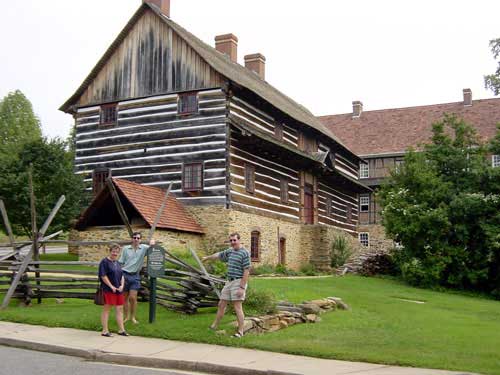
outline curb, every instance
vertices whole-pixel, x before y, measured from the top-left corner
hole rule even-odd
[[[96,350],[79,349],[42,343],[33,342],[24,340],[0,337],[0,345],[56,354],[78,357],[92,361],[142,367],[201,372],[220,375],[302,375],[304,374],[267,370],[261,370],[215,364],[211,363],[169,359],[156,358],[109,353]]]

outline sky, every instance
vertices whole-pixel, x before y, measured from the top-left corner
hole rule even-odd
[[[483,76],[494,72],[496,65],[489,47],[489,40],[500,37],[500,0],[453,1],[443,0],[394,1],[386,0],[286,0],[171,0],[171,18],[213,47],[215,35],[233,33],[239,38],[238,61],[243,64],[243,55],[260,52],[266,57],[266,80],[316,115],[347,113],[352,111],[352,100],[363,101],[364,111],[462,101],[462,88],[472,88],[473,99],[491,98],[494,94],[484,89]],[[0,9],[0,98],[17,89],[21,90],[33,104],[34,110],[41,121],[43,134],[49,137],[67,137],[73,122],[72,117],[59,111],[59,107],[72,95],[140,5],[142,0],[36,0],[4,1]]]

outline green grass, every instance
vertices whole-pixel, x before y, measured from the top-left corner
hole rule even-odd
[[[270,290],[279,298],[295,302],[329,296],[340,297],[351,306],[351,311],[341,311],[324,314],[320,323],[298,325],[274,333],[256,336],[249,335],[240,340],[217,336],[207,329],[214,316],[215,309],[206,309],[193,316],[187,316],[171,312],[159,307],[157,313],[157,323],[147,324],[148,304],[141,303],[139,309],[140,325],[127,327],[131,334],[145,336],[237,346],[318,357],[474,372],[500,375],[500,302],[477,297],[412,288],[396,280],[347,276],[340,277],[305,279],[252,279],[251,287]],[[15,307],[14,302],[8,309],[0,312],[0,319],[4,320],[51,326],[71,327],[98,331],[100,308],[89,301],[68,300],[58,306],[54,300],[44,300],[42,304],[27,308]],[[228,323],[234,320],[234,316],[225,316],[222,327],[232,333]],[[425,305],[413,303],[400,299],[425,301]]]
[[[78,256],[73,254],[67,253],[63,253],[57,254],[40,254],[40,261],[78,261]],[[97,266],[75,265],[43,265],[43,269],[63,269],[81,271],[95,271],[96,275],[98,271]]]

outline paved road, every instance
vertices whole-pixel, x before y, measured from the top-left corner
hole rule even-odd
[[[46,247],[46,254],[63,253],[67,253],[68,250],[66,245],[65,247]],[[13,250],[10,248],[0,247],[0,256],[5,255],[11,252]],[[29,250],[29,246],[28,248],[25,248],[22,252],[22,254],[26,254]],[[40,251],[42,253],[43,253],[41,249]]]
[[[70,374],[87,375],[94,375],[98,374],[109,375],[195,375],[200,373],[185,372],[135,367],[89,362],[79,358],[54,354],[0,346],[0,375],[21,375],[26,374],[49,375],[66,375]]]

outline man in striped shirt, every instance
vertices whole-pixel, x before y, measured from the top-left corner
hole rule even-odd
[[[233,337],[242,337],[244,333],[243,329],[244,325],[244,320],[243,303],[248,282],[251,263],[249,253],[240,243],[240,235],[237,233],[232,233],[229,238],[231,248],[202,258],[203,261],[218,259],[228,264],[227,277],[227,281],[222,291],[218,306],[218,310],[214,321],[210,327],[212,330],[216,330],[220,321],[224,315],[228,302],[232,302],[237,316],[238,326],[238,330]]]

